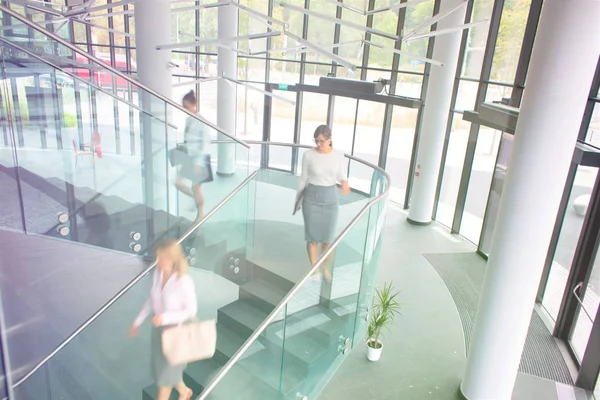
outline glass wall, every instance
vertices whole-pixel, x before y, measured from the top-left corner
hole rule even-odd
[[[559,238],[554,255],[548,279],[541,304],[555,322],[557,320],[558,314],[577,245],[580,235],[595,180],[598,172],[597,168],[579,166],[577,170],[573,186],[572,186],[565,215],[563,220]]]

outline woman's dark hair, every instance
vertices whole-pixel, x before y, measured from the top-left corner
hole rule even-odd
[[[321,125],[316,128],[316,129],[313,136],[314,136],[315,141],[318,137],[318,136],[322,135],[327,139],[331,140],[332,136],[332,132],[330,128],[326,125]],[[330,141],[330,145],[332,148],[332,141]]]
[[[182,100],[182,103],[187,103],[185,102],[192,104],[196,104],[197,101],[196,96],[194,90],[190,90],[187,94],[185,94]]]

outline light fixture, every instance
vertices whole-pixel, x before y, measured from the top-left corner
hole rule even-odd
[[[287,98],[272,93],[248,84],[240,81],[234,78],[228,77],[224,75],[220,78],[225,80],[232,84],[236,84],[261,93],[270,97],[295,105],[296,102]]]
[[[220,79],[219,77],[210,77],[206,78],[202,78],[190,81],[180,82],[172,85],[172,87],[181,87],[198,83],[203,83],[213,81]]]
[[[420,56],[413,55],[405,52],[401,50],[384,46],[370,41],[364,41],[364,43],[381,49],[390,51],[396,54],[400,55],[420,61],[432,64],[438,66],[444,66],[443,63],[432,59]]]
[[[426,33],[418,35],[413,35],[407,39],[403,39],[403,41],[408,42],[414,40],[442,35],[464,30],[465,29],[469,29],[476,26],[489,22],[489,19],[483,20],[467,24],[456,26],[455,27],[438,30],[433,31]]]
[[[343,66],[353,71],[356,70],[357,66],[342,58],[332,52],[328,51],[321,47],[313,44],[291,33],[292,32],[284,31],[285,35],[291,38],[300,44],[305,46],[322,55]]]
[[[412,36],[417,34],[424,29],[430,27],[434,24],[463,7],[467,4],[468,0],[462,0],[462,2],[452,9],[440,14],[440,13],[436,14],[436,15],[420,24],[407,34],[403,35],[402,39],[406,41]]]
[[[388,39],[395,40],[399,40],[399,36],[392,34],[375,29],[367,27],[363,25],[339,19],[333,16],[314,11],[308,10],[302,7],[283,2],[278,4],[282,7],[305,14],[306,15],[315,17],[333,22],[342,26],[358,30],[380,36]]]
[[[190,11],[194,11],[198,10],[216,8],[218,7],[230,5],[231,1],[219,1],[219,2],[204,4],[199,4],[192,6],[180,7],[171,9],[171,12],[174,13]],[[171,4],[177,3],[182,1],[175,1]],[[189,0],[184,1],[189,3]]]

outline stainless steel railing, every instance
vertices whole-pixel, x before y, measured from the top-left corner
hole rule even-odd
[[[102,68],[136,86],[186,114],[195,118],[220,133],[229,138],[233,141],[242,145],[247,148],[249,147],[247,143],[235,137],[234,135],[224,131],[220,128],[209,121],[188,111],[172,100],[162,95],[134,79],[130,76],[121,72],[97,58],[89,54],[77,47],[43,28],[39,25],[29,20],[22,15],[0,4],[0,11],[9,15],[32,29],[37,31],[43,34],[74,52],[94,62],[97,66]]]
[[[365,213],[369,211],[372,207],[387,197],[391,184],[391,180],[388,174],[384,170],[373,164],[350,155],[346,155],[347,158],[354,160],[370,167],[382,174],[386,181],[385,189],[377,196],[368,202],[361,210],[343,230],[333,242],[331,246],[321,257],[317,262],[291,290],[287,294],[282,300],[246,341],[227,362],[219,372],[217,376],[211,380],[197,400],[204,400],[209,396],[212,391],[228,372],[261,335],[269,325],[282,311],[301,288],[310,278],[313,273],[318,270],[328,257],[334,252],[337,247]],[[254,141],[246,141],[250,144],[275,145],[280,146],[304,148],[311,148],[311,146],[283,143],[277,143]]]
[[[48,355],[38,363],[25,375],[18,381],[13,384],[14,389],[22,384],[45,364],[50,360],[102,314],[154,268],[157,262],[155,262],[139,274],[117,293],[106,303],[89,318]],[[242,189],[258,174],[258,170],[251,173],[247,178],[222,200],[209,212],[201,220],[194,224],[182,237],[178,239],[178,244],[186,239],[220,209],[236,194]]]

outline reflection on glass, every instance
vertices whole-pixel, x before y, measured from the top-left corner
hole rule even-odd
[[[481,126],[477,141],[465,205],[463,216],[460,229],[460,234],[475,243],[478,243],[482,228],[485,209],[489,193],[501,136],[501,132]]]
[[[490,102],[506,104],[511,97],[512,93],[512,87],[502,85],[498,85],[490,84],[488,86],[485,98],[485,102]]]
[[[556,320],[566,285],[567,280],[579,238],[591,192],[595,181],[598,169],[579,165],[571,191],[559,238],[542,301],[542,305],[554,321]]]
[[[592,269],[591,275],[586,287],[582,300],[584,305],[579,307],[578,314],[574,329],[571,338],[571,342],[574,352],[580,360],[583,358],[591,333],[594,320],[600,304],[600,257],[596,256]]]
[[[498,154],[494,175],[492,180],[490,193],[487,204],[483,229],[479,246],[479,250],[484,254],[488,255],[492,241],[493,233],[496,223],[497,215],[504,183],[506,176],[507,168],[512,152],[513,134],[503,133]]]
[[[393,107],[392,124],[390,135],[386,165],[386,170],[390,175],[392,183],[392,187],[390,190],[390,198],[394,201],[404,205],[405,197],[413,145],[415,136],[415,127],[418,110],[399,107]]]
[[[353,155],[377,165],[382,133],[381,125],[384,118],[385,108],[385,104],[359,100],[358,105],[358,118],[356,124],[356,130],[353,147]]]
[[[443,172],[443,177],[435,219],[446,226],[451,227],[454,216],[464,160],[469,134],[471,124],[462,120],[462,114],[453,113],[452,127],[449,138],[446,157]]]
[[[491,75],[492,80],[500,82],[513,82],[517,66],[530,7],[531,0],[514,0],[516,1],[505,2],[502,12],[498,37],[494,54]]]
[[[597,102],[596,104],[595,102],[593,111],[592,116],[586,137],[585,142],[600,148],[600,107]]]
[[[270,142],[276,142],[293,143],[294,139],[295,119],[295,113],[296,105],[290,103],[277,98],[272,98],[272,110],[270,136]],[[272,146],[267,149],[269,156],[269,167],[289,171],[291,167],[290,162],[291,160],[292,148],[286,147]],[[284,92],[276,91],[276,95],[295,101],[296,99],[296,92]]]
[[[324,94],[320,94],[305,92],[303,95],[302,119],[300,137],[300,144],[303,144],[312,146],[315,144],[313,135],[316,128],[320,125],[327,123],[327,112],[329,100],[329,96]],[[335,147],[339,149],[337,131],[334,127],[333,133],[335,140]]]
[[[469,37],[463,62],[462,77],[466,77],[479,79],[480,75],[487,38],[489,31],[489,24],[481,24],[469,29]],[[474,2],[471,21],[475,22],[490,18],[492,12],[493,0],[479,0]]]
[[[349,154],[352,152],[352,146],[355,129],[355,124],[356,110],[358,102],[357,99],[348,98],[346,97],[336,96],[334,99],[334,105],[332,131],[335,144],[335,148],[343,151]]]

